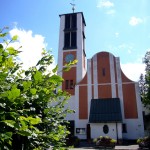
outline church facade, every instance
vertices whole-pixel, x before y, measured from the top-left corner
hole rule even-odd
[[[70,93],[71,97],[68,102],[67,107],[69,106],[69,108],[75,110],[75,113],[67,115],[66,119],[70,122],[70,128],[71,134],[77,136],[81,139],[90,139],[96,138],[100,136],[109,136],[115,139],[136,139],[144,136],[144,129],[142,111],[142,107],[139,90],[138,83],[135,82],[128,79],[122,71],[120,66],[120,62],[119,58],[108,52],[103,51],[96,54],[90,59],[86,59],[85,44],[85,29],[86,23],[82,12],[75,13],[65,14],[60,15],[59,47],[58,52],[58,59],[59,75],[63,77],[64,81],[60,88]],[[61,72],[66,63],[77,59],[78,63],[73,66],[68,72]]]

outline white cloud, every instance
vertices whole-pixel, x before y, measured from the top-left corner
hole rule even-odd
[[[116,11],[113,9],[109,10],[106,12],[106,14],[111,15],[115,14]]]
[[[44,37],[41,35],[35,34],[34,36],[31,30],[27,31],[21,29],[15,28],[10,31],[10,36],[13,37],[14,35],[18,35],[18,40],[11,45],[12,46],[16,48],[20,48],[18,47],[22,46],[22,48],[18,50],[22,51],[19,55],[18,57],[21,62],[23,62],[23,69],[27,69],[32,66],[35,66],[40,58],[42,57],[42,51],[43,47],[45,50],[47,45],[44,41]]]
[[[130,79],[134,81],[138,81],[141,74],[141,73],[145,74],[145,64],[137,63],[128,63],[124,64],[121,64],[121,68],[124,74]]]
[[[130,18],[129,23],[131,26],[135,26],[141,23],[143,23],[143,20],[140,18],[134,17],[134,16]]]
[[[100,0],[97,5],[97,7],[102,8],[109,8],[114,6],[114,3],[113,3],[108,0]]]
[[[14,22],[12,23],[15,28],[17,27],[18,23],[19,22]]]
[[[119,37],[119,33],[117,31],[115,34],[116,39],[117,38]]]
[[[128,49],[127,53],[128,51],[128,54],[130,54],[132,53],[131,49]]]
[[[122,44],[121,44],[117,47],[120,49],[125,49],[127,46],[128,45],[124,43]]]
[[[128,52],[128,54],[131,54],[134,50],[134,46],[131,42],[131,44],[127,44],[123,43],[123,44],[118,45],[117,49],[121,51],[125,51],[124,50]]]

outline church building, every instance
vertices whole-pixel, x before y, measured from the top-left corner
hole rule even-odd
[[[63,72],[59,71],[59,75],[63,77],[64,81],[60,88],[65,91],[71,94],[71,98],[69,99],[68,104],[69,108],[75,110],[76,113],[68,114],[66,118],[70,123],[70,128],[71,134],[77,136],[81,139],[91,139],[96,138],[100,136],[110,136],[110,137],[118,140],[121,139],[136,139],[144,136],[144,131],[141,100],[140,96],[138,83],[130,80],[125,75],[122,71],[120,66],[120,62],[119,58],[108,52],[103,51],[92,55],[94,56],[89,59],[86,58],[85,41],[85,29],[86,23],[82,12],[76,12],[78,13],[62,14],[60,16],[59,46],[58,49],[58,62],[59,70],[62,70],[66,63],[68,63],[76,59],[79,61],[67,72]]]

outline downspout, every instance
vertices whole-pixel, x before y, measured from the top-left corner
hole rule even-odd
[[[116,131],[117,141],[117,145],[118,143],[118,126],[116,121]]]

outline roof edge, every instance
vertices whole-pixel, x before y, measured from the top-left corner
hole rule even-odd
[[[86,27],[86,23],[84,17],[83,12],[75,12],[73,13],[61,14],[58,16],[60,17],[64,15],[66,15],[77,14],[81,13],[79,14],[82,14],[83,21]]]

